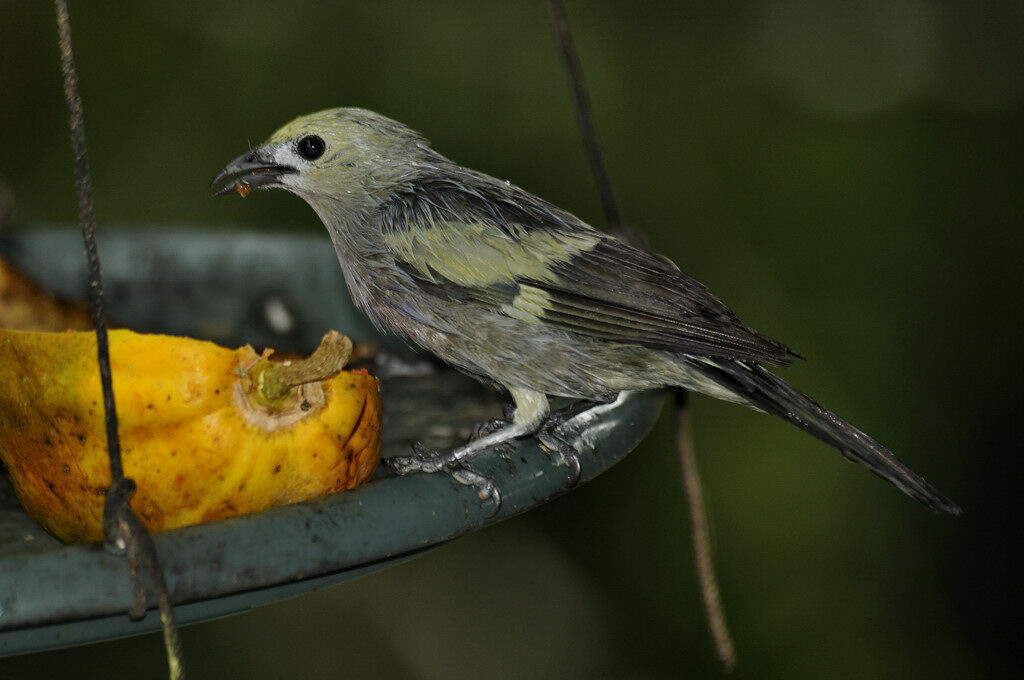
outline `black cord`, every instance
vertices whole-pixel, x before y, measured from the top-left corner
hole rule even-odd
[[[675,393],[675,428],[676,448],[681,467],[682,482],[689,506],[695,565],[707,619],[719,660],[726,671],[732,670],[736,662],[735,648],[726,621],[712,560],[707,514],[690,431],[687,391],[677,386]],[[607,172],[593,122],[587,90],[584,82],[581,64],[572,41],[562,0],[549,0],[550,13],[567,72],[575,106],[575,111],[586,151],[601,200],[609,232],[639,247],[646,247],[643,239],[638,233],[622,224],[620,214]]]
[[[97,337],[97,350],[105,414],[106,429],[112,481],[117,484],[124,476],[118,435],[117,416],[112,387],[108,335],[104,307],[101,268],[95,238],[95,220],[81,101],[71,42],[70,23],[66,0],[56,0],[57,18],[60,36],[61,66],[64,79],[64,92],[68,107],[70,134],[74,157],[78,207],[89,272],[88,301]]]
[[[166,582],[150,535],[130,507],[129,502],[135,490],[135,481],[125,478],[118,432],[118,422],[111,375],[108,332],[104,307],[101,267],[95,237],[95,220],[84,127],[83,109],[74,60],[69,13],[66,0],[55,0],[65,97],[68,108],[70,136],[73,150],[79,213],[89,272],[88,299],[97,339],[97,355],[103,399],[111,482],[105,497],[103,520],[108,548],[117,553],[127,553],[133,589],[133,603],[129,613],[135,618],[143,617],[146,607],[145,590],[139,565],[149,574],[158,600],[171,679],[179,680],[185,677],[182,652]]]
[[[601,201],[608,231],[617,235],[622,229],[622,221],[597,137],[581,64],[572,40],[562,0],[549,0],[549,7],[553,24],[569,79],[577,120],[583,139],[584,146]]]

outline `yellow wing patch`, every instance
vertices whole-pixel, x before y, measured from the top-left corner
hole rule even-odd
[[[511,303],[502,306],[502,312],[509,316],[526,322],[535,323],[541,322],[545,311],[549,307],[550,296],[547,292],[532,286],[521,284],[518,293],[513,299]]]
[[[414,228],[385,234],[384,241],[400,258],[414,267],[427,279],[436,282],[433,272],[456,284],[468,287],[512,283],[518,279],[551,280],[549,265],[566,260],[579,253],[593,248],[599,241],[598,235],[583,233],[556,234],[541,230],[524,232],[514,238],[491,225],[483,223],[464,223],[436,222],[427,228]]]

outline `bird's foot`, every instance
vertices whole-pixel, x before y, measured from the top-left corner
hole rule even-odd
[[[515,407],[509,404],[505,404],[502,410],[503,414],[501,418],[496,417],[479,424],[475,427],[467,443],[475,441],[507,427],[512,423],[515,415]]]
[[[501,418],[492,418],[477,425],[474,429],[467,443],[475,441],[501,429],[508,426],[509,420]]]
[[[491,479],[460,464],[457,464],[449,468],[449,472],[454,479],[461,484],[476,488],[478,496],[483,502],[489,499],[493,502],[493,509],[487,514],[488,518],[494,516],[500,508],[502,501],[500,491]]]
[[[554,432],[555,427],[551,425],[545,425],[537,432],[535,436],[542,449],[546,451],[555,463],[569,468],[571,477],[569,487],[575,486],[579,481],[581,474],[580,454],[574,447],[566,442]],[[554,459],[557,454],[558,460]]]
[[[383,463],[397,475],[402,476],[419,471],[431,473],[440,471],[454,462],[450,455],[444,455],[417,442],[412,445],[412,455],[406,456],[394,456],[383,459]]]
[[[446,472],[458,483],[476,488],[479,498],[485,501],[489,499],[493,501],[493,507],[487,517],[491,517],[499,511],[501,503],[501,494],[494,482],[485,476],[466,467],[451,453],[444,454],[428,448],[417,442],[412,445],[413,454],[409,456],[393,456],[382,460],[383,464],[400,477],[418,471],[429,473]]]
[[[555,463],[569,468],[571,476],[570,486],[575,486],[579,481],[581,474],[580,452],[554,432],[560,426],[582,414],[592,409],[612,403],[618,398],[619,394],[609,394],[590,399],[576,401],[549,415],[535,434],[535,437],[542,449],[546,451]]]

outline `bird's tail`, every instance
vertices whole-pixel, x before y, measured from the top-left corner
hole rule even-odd
[[[757,364],[745,362],[704,360],[694,365],[704,376],[732,392],[736,393],[753,406],[784,419],[839,450],[846,458],[864,466],[902,491],[934,510],[956,515],[960,514],[960,508],[920,476],[898,461],[891,452],[873,439]]]

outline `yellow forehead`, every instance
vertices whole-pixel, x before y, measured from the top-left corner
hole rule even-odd
[[[272,135],[268,143],[272,143],[296,139],[309,134],[315,134],[324,138],[327,142],[343,143],[347,142],[370,148],[382,148],[396,142],[423,142],[422,138],[415,132],[398,122],[371,111],[357,108],[335,108],[299,117],[287,124]]]
[[[342,127],[338,114],[338,110],[332,109],[298,117],[273,133],[267,143],[274,143],[297,138],[307,134],[330,134]]]

